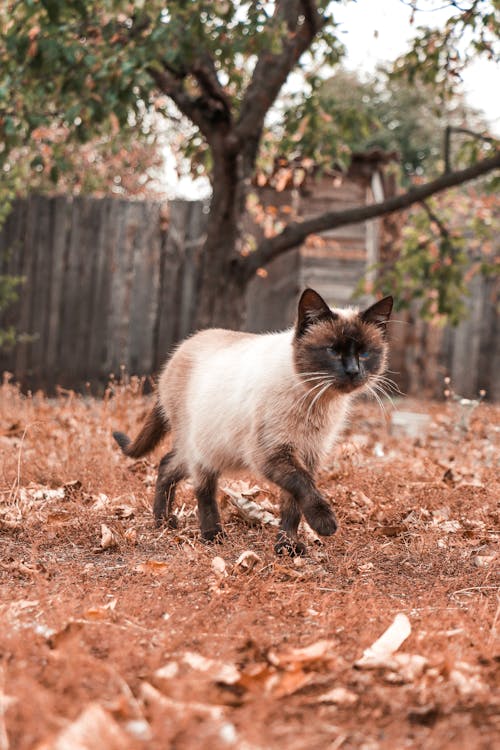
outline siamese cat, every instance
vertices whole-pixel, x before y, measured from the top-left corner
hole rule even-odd
[[[281,520],[275,551],[292,555],[305,554],[305,547],[296,534],[302,514],[318,535],[329,536],[337,530],[337,522],[333,510],[317,489],[314,477],[323,456],[328,452],[345,421],[350,405],[357,394],[370,390],[375,395],[387,361],[386,325],[390,317],[393,301],[389,295],[362,312],[355,309],[331,309],[313,289],[306,289],[299,300],[296,327],[278,333],[254,334],[218,329],[202,330],[181,343],[166,364],[159,379],[156,404],[133,442],[121,431],[112,434],[126,456],[137,458],[152,450],[169,431],[173,433],[172,449],[160,460],[153,507],[156,524],[166,523],[175,528],[177,519],[172,513],[176,484],[189,476],[194,485],[202,537],[209,542],[223,536],[216,495],[218,478],[222,473],[244,470],[262,475],[281,489]]]

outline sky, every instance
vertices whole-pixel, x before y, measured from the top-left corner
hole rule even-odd
[[[408,49],[409,41],[415,34],[415,28],[420,25],[438,26],[444,24],[451,11],[447,8],[430,12],[420,12],[416,14],[414,25],[410,24],[411,8],[400,0],[359,0],[345,4],[339,4],[335,9],[334,16],[336,21],[341,23],[342,38],[347,49],[347,55],[343,63],[348,69],[371,73],[379,62],[392,61]],[[494,133],[500,135],[500,66],[493,62],[480,59],[472,63],[463,76],[463,86],[467,101],[472,107],[483,111]],[[443,0],[435,6],[446,5],[446,0]],[[430,3],[421,2],[422,7]]]

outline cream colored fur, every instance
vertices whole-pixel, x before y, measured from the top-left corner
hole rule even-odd
[[[225,472],[244,469],[259,473],[266,459],[284,445],[292,445],[299,459],[312,468],[332,444],[343,424],[353,395],[335,395],[326,402],[322,400],[310,408],[316,391],[308,395],[307,391],[315,382],[305,383],[295,371],[293,359],[293,329],[262,335],[239,333],[216,329],[210,329],[196,334],[182,343],[167,363],[159,381],[159,400],[174,434],[175,460],[194,480],[202,471]]]

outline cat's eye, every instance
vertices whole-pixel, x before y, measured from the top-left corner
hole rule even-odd
[[[358,356],[360,360],[361,359],[364,360],[368,359],[370,355],[368,351],[361,351]]]
[[[329,351],[332,356],[336,358],[340,358],[342,356],[340,352],[333,347],[329,347]]]

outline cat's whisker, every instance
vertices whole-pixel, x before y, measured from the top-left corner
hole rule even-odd
[[[295,384],[294,384],[293,388],[296,388],[310,382],[314,382],[318,380],[324,380],[325,377],[329,377],[327,373],[323,373],[320,375],[315,376],[308,378],[301,378],[299,382]]]
[[[384,389],[384,387],[375,381],[372,385],[373,391],[376,391],[379,395],[380,396],[386,398],[390,403],[393,408],[395,408],[395,405],[393,400],[389,393]]]
[[[400,389],[398,385],[392,379],[381,376],[377,376],[376,380],[375,382],[382,385],[389,390],[399,395],[403,396],[405,395]]]
[[[387,416],[387,412],[382,400],[378,394],[370,384],[368,384],[367,387],[368,392],[370,393],[377,402],[381,411],[384,415],[385,416]]]
[[[315,390],[319,389],[326,383],[324,378],[321,382],[316,384],[307,390],[300,398],[295,404],[295,408],[297,409],[304,403],[310,395],[311,397]]]
[[[310,414],[316,402],[326,391],[332,384],[331,380],[325,384],[324,388],[317,393],[309,406],[308,410],[306,414],[306,420],[308,420]]]

